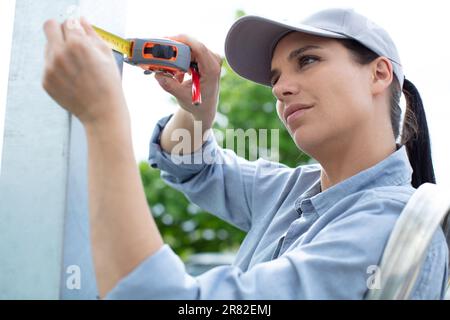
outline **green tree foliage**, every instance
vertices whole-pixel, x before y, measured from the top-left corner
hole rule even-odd
[[[183,194],[166,185],[160,177],[160,172],[152,168],[146,163],[142,162],[139,167],[146,196],[148,202],[159,229],[166,243],[170,245],[174,251],[185,260],[190,254],[204,252],[212,252],[233,251],[237,250],[245,235],[243,232],[202,210],[197,206],[189,202]]]
[[[243,232],[207,213],[187,200],[183,194],[167,186],[160,178],[160,172],[151,168],[145,162],[140,164],[140,171],[147,199],[158,226],[165,240],[182,258],[187,258],[191,253],[207,252],[232,251],[237,249],[245,236]],[[300,152],[277,116],[274,98],[270,89],[250,82],[236,75],[225,62],[221,80],[221,90],[218,109],[218,116],[214,128],[217,133],[222,132],[224,139],[221,145],[226,146],[226,129],[263,129],[268,129],[267,148],[271,149],[271,140],[270,129],[279,130],[279,161],[291,167],[310,161],[309,157]],[[250,155],[249,146],[246,142],[246,159]]]

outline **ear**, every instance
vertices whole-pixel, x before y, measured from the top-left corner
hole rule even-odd
[[[371,70],[372,76],[372,94],[377,95],[383,93],[391,84],[393,80],[393,68],[392,64],[388,58],[384,57],[379,57],[373,61]]]

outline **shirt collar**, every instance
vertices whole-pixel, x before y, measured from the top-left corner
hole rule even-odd
[[[386,186],[410,184],[413,171],[408,158],[406,147],[403,146],[382,161],[371,167],[358,173],[353,176],[322,192],[321,191],[320,175],[316,182],[303,194],[296,201],[295,206],[297,211],[302,212],[314,210],[320,215],[327,211],[333,205],[338,201],[354,193],[364,190],[372,189],[378,187]]]

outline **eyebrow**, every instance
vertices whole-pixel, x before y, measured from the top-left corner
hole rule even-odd
[[[315,45],[308,45],[294,50],[290,53],[288,57],[288,61],[291,61],[299,56],[305,52],[309,50],[318,49],[322,49],[322,47]],[[278,75],[280,73],[278,69],[274,69],[270,71],[270,82],[272,83],[274,77]]]

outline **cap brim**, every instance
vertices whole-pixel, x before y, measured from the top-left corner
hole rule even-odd
[[[263,85],[270,86],[270,77],[271,61],[274,48],[280,39],[286,34],[291,31],[296,31],[308,34],[333,38],[347,38],[345,35],[301,24],[290,25],[260,17],[254,16],[246,16],[236,21],[230,29],[226,38],[225,45],[225,52],[227,60],[230,66],[236,73],[245,78]]]

